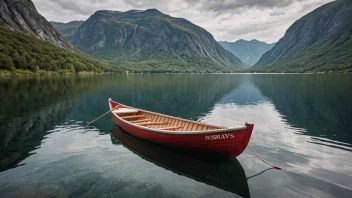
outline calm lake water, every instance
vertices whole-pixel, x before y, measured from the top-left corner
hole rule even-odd
[[[262,197],[352,197],[352,75],[249,75],[245,74],[231,75],[182,75],[152,74],[150,75],[115,75],[40,77],[0,77],[0,197],[214,197],[218,198],[243,196]],[[258,159],[247,149],[239,158],[213,162],[206,159],[197,159],[172,150],[151,145],[121,132],[121,137],[116,138],[110,135],[110,130],[117,130],[111,116],[107,116],[87,128],[86,124],[108,110],[108,98],[139,108],[217,125],[236,126],[251,122],[255,124],[254,132],[251,141],[253,148],[267,160],[282,167],[281,171],[272,169]]]

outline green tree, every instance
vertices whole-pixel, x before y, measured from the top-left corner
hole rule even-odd
[[[11,58],[12,57],[10,57],[7,55],[0,53],[0,69],[10,70],[11,71],[15,70],[15,65]]]

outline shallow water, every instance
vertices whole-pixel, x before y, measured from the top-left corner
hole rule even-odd
[[[217,75],[183,75],[151,74],[149,75],[115,75],[40,77],[12,77],[0,79],[0,161],[0,197],[158,197],[235,197],[246,189],[235,184],[229,189],[223,189],[219,182],[233,179],[242,184],[246,184],[251,197],[349,197],[352,192],[352,90],[352,75],[263,75],[259,74]],[[162,163],[164,159],[150,160],[137,151],[132,152],[124,142],[111,136],[110,132],[114,127],[114,122],[108,115],[88,128],[84,125],[108,110],[108,97],[125,104],[152,111],[223,126],[237,126],[249,122],[254,123],[255,127],[251,142],[252,147],[267,160],[282,167],[282,171],[271,169],[247,150],[237,159],[242,167],[230,169],[237,161],[226,161],[216,168],[219,174],[227,171],[244,172],[246,176],[237,178],[230,174],[225,178],[208,182],[181,171],[183,164],[189,162],[188,166],[199,166],[189,157],[175,162],[175,167],[169,167]]]

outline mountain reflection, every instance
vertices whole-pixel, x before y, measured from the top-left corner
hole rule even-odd
[[[264,127],[271,130],[268,126],[276,120],[280,119],[288,125],[287,127],[294,129],[295,134],[311,136],[309,143],[319,144],[350,151],[352,146],[352,123],[348,121],[350,115],[352,115],[352,106],[349,99],[352,98],[352,92],[346,92],[352,85],[351,76],[346,75],[269,75],[257,74],[259,75],[240,75],[239,81],[239,85],[219,100],[209,113],[200,119],[203,121],[226,126],[242,125],[245,122],[252,122],[258,124],[267,119],[266,125],[256,125],[256,127]],[[273,112],[268,109],[272,109],[278,113]]]
[[[75,96],[83,93],[87,88],[94,84],[92,80],[88,80],[80,78],[70,77],[35,77],[13,78],[3,78],[0,82],[1,83],[0,92],[2,96],[7,96],[0,98],[0,103],[4,105],[0,110],[0,168],[0,172],[16,166],[22,161],[29,156],[31,152],[39,147],[44,137],[54,126],[63,121],[77,103]]]
[[[243,81],[239,86],[239,87],[233,90],[228,94],[227,94],[216,103],[221,104],[225,104],[234,103],[238,105],[253,105],[258,104],[264,102],[267,100],[262,94],[259,89],[252,84],[252,83],[247,81],[249,77],[248,76],[243,78],[244,83]]]
[[[278,111],[282,114],[290,125],[297,128],[304,128],[305,130],[303,134],[320,138],[328,139],[346,143],[347,147],[352,141],[352,124],[349,120],[352,113],[352,105],[350,101],[352,97],[352,92],[346,92],[352,85],[351,75],[254,75],[251,79],[255,86],[259,88],[262,94],[270,100]]]

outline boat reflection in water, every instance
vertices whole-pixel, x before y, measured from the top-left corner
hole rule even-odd
[[[199,152],[195,151],[183,150],[176,148],[167,147],[163,145],[159,145],[139,138],[132,135],[116,125],[111,131],[112,139],[116,138],[123,145],[130,150],[144,159],[173,172],[219,188],[236,194],[245,197],[250,197],[249,189],[245,173],[239,161],[235,158],[231,158],[212,153]]]

